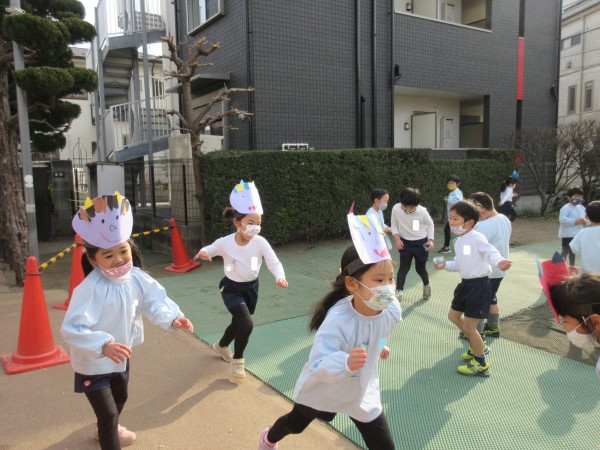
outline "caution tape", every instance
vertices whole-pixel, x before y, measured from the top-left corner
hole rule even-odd
[[[48,268],[51,264],[55,263],[60,259],[61,259],[68,254],[79,245],[83,245],[76,242],[70,246],[62,251],[39,266],[40,272]],[[136,238],[142,236],[147,236],[151,234],[172,230],[173,226],[164,227],[148,231],[144,231],[139,233],[135,233],[131,235],[132,238]]]

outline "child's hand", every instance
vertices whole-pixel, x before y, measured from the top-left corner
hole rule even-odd
[[[202,259],[208,261],[212,261],[212,259],[206,251],[200,251],[195,255],[194,260]]]
[[[347,364],[350,371],[353,372],[365,366],[367,359],[367,353],[366,349],[362,347],[358,347],[351,350],[347,360]]]
[[[288,286],[288,282],[284,279],[279,279],[276,281],[276,285],[282,288],[287,288]]]
[[[396,249],[398,250],[402,250],[404,246],[404,245],[401,239],[397,239],[399,240],[396,240]]]
[[[512,265],[512,261],[508,260],[503,260],[498,263],[498,268],[503,271],[504,271],[508,270],[511,266]]]
[[[132,352],[131,348],[123,344],[115,342],[108,342],[102,349],[102,354],[111,360],[116,363],[121,363],[130,358]]]
[[[392,232],[392,228],[390,227],[386,227],[384,228],[383,229],[384,233],[390,233]]]
[[[380,354],[380,359],[385,360],[387,360],[391,352],[389,348],[390,347],[384,346]]]
[[[191,333],[193,333],[193,325],[190,320],[184,317],[182,317],[174,320],[173,319],[172,325],[174,328],[181,329],[186,329]]]

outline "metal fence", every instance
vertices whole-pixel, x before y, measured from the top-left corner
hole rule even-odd
[[[167,219],[172,218],[187,225],[199,222],[200,218],[199,210],[195,194],[195,186],[193,174],[193,159],[171,159],[163,158],[152,161],[124,162],[125,182],[125,194],[132,206],[134,213],[139,214],[150,215],[155,218]]]

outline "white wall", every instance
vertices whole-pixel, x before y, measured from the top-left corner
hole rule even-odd
[[[77,104],[81,107],[81,113],[79,117],[73,121],[72,125],[69,131],[65,133],[66,141],[65,148],[60,150],[60,160],[71,160],[77,163],[85,163],[85,158],[91,163],[92,153],[92,142],[96,142],[96,128],[92,123],[91,104],[89,100],[78,100],[68,99],[68,101]],[[83,160],[79,161],[80,157]]]
[[[411,130],[404,130],[404,122],[411,123],[411,115],[416,111],[429,112],[437,110],[437,131],[438,137],[437,146],[440,147],[440,121],[442,117],[453,119],[452,139],[448,147],[455,148],[459,148],[459,134],[460,104],[460,100],[435,98],[406,96],[396,95],[394,109],[394,147],[399,148],[409,148],[411,145]]]

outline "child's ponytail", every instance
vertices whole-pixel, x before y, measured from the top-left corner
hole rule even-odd
[[[315,305],[309,325],[309,331],[316,331],[323,322],[329,310],[340,300],[350,295],[346,288],[346,276],[359,277],[370,268],[374,264],[363,264],[360,260],[358,253],[353,244],[347,248],[342,257],[341,262],[341,271],[333,283],[331,291],[327,294]]]

